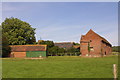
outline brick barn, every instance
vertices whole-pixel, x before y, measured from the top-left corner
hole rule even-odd
[[[46,57],[47,55],[46,48],[47,50],[47,45],[13,45],[9,46],[11,47],[11,52],[10,57],[22,58],[26,58],[26,57],[30,58],[37,57]]]
[[[82,35],[81,37],[80,44],[80,51],[82,55],[83,56],[87,56],[98,57],[108,55],[112,52],[112,47],[111,49],[112,46],[107,40],[96,33],[92,30],[90,29],[87,33],[86,35]]]

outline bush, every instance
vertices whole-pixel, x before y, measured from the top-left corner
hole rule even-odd
[[[112,49],[113,52],[120,52],[120,46],[113,46]]]

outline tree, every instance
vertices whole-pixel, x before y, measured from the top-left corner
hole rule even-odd
[[[75,53],[76,52],[76,48],[75,48],[72,47],[68,49],[67,52],[70,53]]]
[[[80,50],[76,48],[72,47],[67,50],[68,55],[80,55]]]
[[[54,49],[54,42],[52,41],[46,40],[48,41],[39,40],[38,44],[43,44],[47,45],[47,49],[48,55],[52,55],[51,56],[55,54],[54,52],[56,52],[52,49]]]
[[[0,57],[2,57],[2,27],[0,25]]]
[[[46,40],[48,41],[43,41],[38,44],[46,44],[48,48],[50,48],[54,46],[54,42],[52,41]]]
[[[5,35],[8,40],[9,45],[17,45],[28,44],[32,44],[36,42],[35,35],[34,37],[35,33],[35,28],[32,28],[30,24],[26,22],[22,21],[19,19],[11,17],[12,18],[6,18],[4,22],[2,22],[2,35]]]
[[[81,45],[79,43],[75,43],[75,42],[72,44],[77,45]]]
[[[54,46],[49,49],[49,54],[56,55],[57,55],[59,48],[60,47]]]
[[[113,52],[120,52],[120,46],[113,46],[112,49]]]
[[[8,41],[5,35],[2,35],[2,57],[9,57],[10,55],[10,49]]]
[[[59,48],[58,46],[59,50],[58,48],[58,53],[64,53],[65,51],[65,49],[63,48]]]

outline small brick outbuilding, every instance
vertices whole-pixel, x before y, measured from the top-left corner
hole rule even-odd
[[[47,45],[13,45],[9,46],[11,47],[11,52],[10,57],[15,57],[24,58],[29,57],[27,58],[40,57],[46,57],[47,55],[46,48],[47,50]]]
[[[84,56],[89,56],[98,57],[108,55],[112,52],[111,46],[112,48],[112,46],[107,40],[96,33],[91,29],[87,32],[87,34],[86,35],[82,35],[81,37],[80,44],[80,51],[83,57]]]

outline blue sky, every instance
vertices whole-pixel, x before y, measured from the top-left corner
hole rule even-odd
[[[104,37],[113,45],[118,45],[118,3],[116,2],[22,2],[3,2],[2,5],[2,21],[4,21],[6,17],[13,17],[18,18],[29,23],[34,28],[36,28],[36,38],[37,42],[40,38],[40,37],[44,40],[52,40],[55,42],[71,42],[69,41],[75,42],[79,42],[80,40],[81,35],[82,35],[86,34],[89,29],[92,29],[97,33],[103,37]]]

